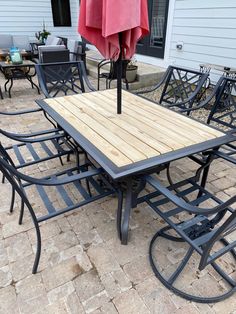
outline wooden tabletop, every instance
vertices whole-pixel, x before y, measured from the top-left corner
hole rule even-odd
[[[50,99],[45,99],[44,102],[65,121],[76,130],[117,167],[121,167],[128,166],[163,155],[213,140],[224,137],[224,133],[206,125],[163,107],[145,99],[125,91],[122,91],[122,114],[117,114],[116,89],[62,97]]]

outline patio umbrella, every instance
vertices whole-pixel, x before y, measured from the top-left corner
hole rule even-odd
[[[149,32],[149,26],[147,4],[147,0],[81,0],[79,22],[78,32],[90,42],[95,45],[102,55],[107,59],[111,59],[118,62],[117,87],[117,113],[121,113],[121,88],[122,66],[122,59],[130,59],[135,52],[136,45],[138,41]]]

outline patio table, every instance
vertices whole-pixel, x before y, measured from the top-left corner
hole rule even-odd
[[[36,74],[34,71],[34,73],[30,73],[30,69],[35,67],[35,63],[29,60],[22,60],[24,61],[20,64],[14,64],[3,61],[0,62],[0,69],[4,76],[6,80],[4,86],[6,93],[8,90],[9,98],[11,98],[11,91],[13,84],[14,80],[23,79],[27,79],[30,83],[33,89],[35,86],[37,90],[40,95],[40,91],[38,86],[34,83],[32,79]],[[10,82],[10,86],[7,90],[7,86]]]
[[[156,170],[164,164],[200,152],[218,147],[235,139],[233,135],[224,133],[214,128],[170,110],[141,97],[126,91],[122,92],[122,114],[117,115],[116,111],[117,107],[116,89],[108,90],[42,100],[37,100],[38,105],[60,125],[107,173],[115,182],[122,182],[122,188],[125,182],[126,189],[125,193],[126,197],[120,224],[118,228],[119,235],[123,244],[127,244],[130,214],[139,193],[143,187],[142,184],[135,189],[133,184],[137,178],[143,174]]]

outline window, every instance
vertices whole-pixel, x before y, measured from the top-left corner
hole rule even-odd
[[[52,9],[53,19],[54,26],[71,26],[71,21],[70,4],[69,0],[51,0],[51,5]]]

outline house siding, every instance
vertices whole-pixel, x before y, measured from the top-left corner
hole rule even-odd
[[[236,0],[229,0],[225,1],[221,0],[176,0],[175,3],[169,55],[169,63],[197,69],[200,63],[211,63],[236,68],[236,55],[235,51],[236,45]],[[179,51],[176,49],[176,45],[179,41],[183,43],[183,49]],[[213,70],[212,75],[215,81],[219,75]]]
[[[78,20],[78,16],[79,0],[70,0],[71,17],[72,27],[54,27],[51,6],[51,0],[19,0],[0,0],[0,33],[19,35],[28,35],[31,39],[35,39],[35,33],[42,30],[43,21],[45,22],[46,28],[52,35],[56,35],[64,37],[78,38],[77,28]]]

